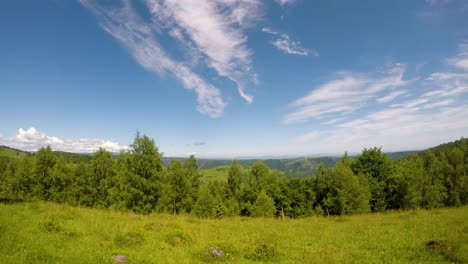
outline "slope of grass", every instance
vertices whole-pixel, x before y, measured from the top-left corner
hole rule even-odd
[[[0,157],[13,158],[15,158],[19,156],[26,155],[27,155],[27,152],[26,152],[19,150],[11,148],[4,146],[0,146]]]
[[[123,254],[129,259],[128,263],[203,263],[210,262],[255,263],[277,262],[286,263],[447,263],[451,262],[466,263],[468,259],[468,207],[427,211],[422,210],[338,217],[321,217],[279,220],[275,219],[230,218],[218,220],[199,219],[192,216],[174,216],[157,214],[148,216],[104,210],[82,208],[46,203],[0,205],[0,263],[112,263],[112,256]],[[223,257],[213,257],[212,247],[224,252]]]
[[[202,175],[201,180],[202,182],[217,181],[227,182],[228,174],[228,173],[230,166],[219,166],[217,167],[201,169],[200,170],[200,174]],[[242,169],[245,171],[245,168]]]

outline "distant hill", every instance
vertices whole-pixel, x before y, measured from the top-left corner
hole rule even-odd
[[[8,147],[6,146],[0,146],[0,157],[13,158],[25,155],[30,155],[31,153],[17,149]]]
[[[63,158],[65,161],[73,163],[85,162],[89,162],[91,159],[91,154],[84,154],[67,152],[59,151],[54,151],[55,154],[59,157]],[[29,152],[17,149],[6,146],[0,146],[0,158],[13,158],[18,157],[24,155],[31,155],[35,154],[33,152]]]
[[[327,168],[333,167],[340,157],[336,156],[330,156],[326,157],[307,157],[267,159],[241,159],[237,161],[244,167],[250,167],[255,162],[261,160],[271,169],[281,171],[285,173],[300,177],[302,177],[314,175],[320,163],[321,163]],[[57,151],[53,151],[56,155],[71,163],[89,162],[92,158],[92,154],[85,154]],[[202,158],[198,160],[199,169],[207,169],[228,166],[232,163],[232,159],[206,159]],[[32,153],[4,146],[0,146],[0,157],[12,158],[23,155],[31,155]],[[386,153],[394,160],[398,160],[411,154],[418,153],[418,151],[405,151],[401,152],[394,152]],[[185,160],[187,158],[171,157],[164,157],[164,163],[168,164],[171,159]],[[215,175],[216,168],[214,171],[210,171],[211,175]]]
[[[255,162],[261,160],[271,169],[281,171],[293,175],[302,177],[314,175],[320,163],[321,163],[327,168],[332,168],[340,158],[339,156],[330,156],[328,157],[305,157],[281,159],[248,159],[238,160],[239,164],[245,167],[250,167]],[[202,169],[214,168],[222,166],[229,166],[232,162],[232,160],[226,159],[198,159],[199,168]],[[401,152],[393,152],[387,153],[392,160],[397,160],[420,151],[403,151]],[[165,158],[166,162],[169,162],[171,158]],[[176,159],[185,160],[182,158],[178,158]]]

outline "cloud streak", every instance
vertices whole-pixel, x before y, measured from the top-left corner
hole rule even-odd
[[[36,151],[42,147],[49,145],[54,150],[78,153],[92,153],[102,148],[115,153],[127,148],[127,147],[115,142],[113,142],[106,140],[85,138],[81,139],[63,139],[45,134],[40,132],[33,127],[26,129],[20,128],[15,136],[10,138],[0,136],[0,145],[4,145],[15,148],[27,151]]]
[[[297,1],[295,0],[275,0],[275,2],[282,6],[291,5],[295,3]]]
[[[401,64],[395,64],[384,72],[377,75],[346,72],[337,73],[337,78],[327,82],[312,90],[305,96],[296,100],[289,105],[295,110],[284,118],[284,123],[291,123],[304,121],[332,114],[343,114],[350,113],[364,107],[367,103],[386,91],[405,86],[412,81],[402,79],[405,72],[405,66]],[[391,97],[396,97],[394,94],[389,97],[382,97],[377,100],[390,101]]]
[[[281,51],[286,54],[304,56],[319,56],[318,52],[314,50],[307,49],[303,47],[302,46],[300,42],[292,40],[287,34],[281,33],[280,33],[269,28],[263,28],[261,31],[272,35],[276,38],[270,43],[274,46]]]
[[[328,82],[311,91],[308,95],[295,101],[291,105],[300,110],[286,117],[293,121],[307,120],[331,113],[329,121],[321,123],[327,125],[327,129],[305,133],[292,140],[306,147],[308,142],[319,152],[328,151],[338,151],[334,146],[344,147],[348,150],[356,152],[364,147],[379,146],[383,145],[389,150],[413,149],[424,148],[441,142],[454,140],[465,134],[468,128],[468,110],[467,106],[468,82],[466,75],[468,71],[464,66],[464,61],[466,57],[466,46],[461,45],[459,53],[455,56],[446,60],[450,68],[447,72],[429,73],[428,77],[409,81],[403,80],[404,67],[399,66],[387,71],[387,76],[376,78],[369,75],[345,74],[340,78]],[[352,111],[365,107],[373,110],[367,111],[361,111],[358,115],[347,116],[335,109],[342,109]],[[402,90],[393,90],[411,83],[414,88],[419,88],[422,92],[411,94],[408,89]],[[376,101],[372,100],[383,91]],[[399,101],[392,104],[385,104],[395,100]]]

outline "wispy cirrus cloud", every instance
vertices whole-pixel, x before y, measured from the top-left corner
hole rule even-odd
[[[381,103],[386,103],[391,101],[403,95],[408,94],[408,91],[404,90],[399,90],[401,91],[395,91],[388,94],[376,100]]]
[[[468,128],[468,100],[468,80],[465,76],[466,72],[463,62],[466,55],[465,46],[461,45],[458,55],[444,60],[450,68],[447,72],[428,73],[429,77],[412,80],[411,84],[413,88],[418,88],[420,92],[411,94],[408,89],[404,90],[388,91],[386,95],[380,97],[358,115],[343,117],[342,113],[333,111],[329,121],[321,123],[328,125],[324,130],[307,132],[294,138],[293,142],[300,142],[302,146],[306,146],[307,141],[313,143],[316,151],[338,151],[328,148],[332,145],[337,146],[345,146],[348,150],[356,152],[365,147],[384,145],[388,151],[403,148],[410,149],[415,149],[427,147],[433,144],[456,139],[465,134]],[[369,82],[375,82],[375,79],[361,76],[360,78],[343,78],[329,82],[314,90],[307,96],[296,101],[292,104],[298,106],[315,104],[322,105],[321,100],[327,98],[334,102],[346,103],[351,102],[357,102],[361,105],[355,108],[364,107],[365,102],[371,102],[375,95],[369,92]],[[386,87],[382,86],[377,90],[387,91],[391,87],[405,86],[406,82],[396,74],[393,81],[397,85],[387,86],[393,82],[384,81]],[[339,104],[328,103],[327,107],[340,108]],[[306,113],[306,117],[318,118],[316,114]],[[387,103],[397,99],[399,101],[388,105],[379,103]],[[317,135],[318,131],[320,136],[309,139],[309,135]],[[402,71],[394,70],[392,74]],[[350,97],[355,99],[344,98]]]
[[[346,150],[353,152],[359,152],[363,147],[383,146],[386,151],[417,149],[425,148],[442,142],[458,139],[468,128],[468,122],[466,118],[468,111],[467,107],[453,99],[447,99],[442,101],[428,100],[413,100],[398,107],[391,107],[371,113],[359,118],[339,123],[326,130],[308,132],[294,138],[293,142],[298,143],[301,147],[308,146],[308,151],[332,153],[337,153]],[[318,135],[313,137],[309,135]]]
[[[4,145],[15,148],[27,151],[36,151],[40,148],[49,145],[54,150],[78,153],[92,153],[102,148],[115,153],[128,147],[119,144],[119,143],[106,140],[88,138],[76,139],[66,139],[50,136],[45,133],[40,132],[33,127],[26,129],[20,128],[14,137],[8,137],[0,136],[0,145]]]
[[[276,38],[270,43],[284,53],[287,54],[303,56],[319,56],[318,52],[314,50],[312,50],[302,47],[302,44],[300,42],[292,40],[287,34],[281,33],[265,27],[266,28],[262,28],[262,31],[272,35]]]
[[[468,72],[468,43],[464,43],[459,45],[459,53],[454,57],[447,59],[448,64],[456,68],[465,72]]]
[[[373,100],[384,92],[407,85],[412,80],[404,80],[403,77],[406,67],[402,64],[396,64],[379,74],[367,74],[347,72],[343,72],[337,73],[337,78],[327,82],[313,89],[305,96],[296,100],[289,105],[295,110],[284,118],[285,123],[291,123],[309,120],[326,115],[335,114],[343,114],[352,112],[365,106],[369,101]],[[389,101],[389,98],[385,98],[384,101]]]
[[[218,117],[222,115],[226,104],[222,97],[220,89],[216,87],[195,71],[196,66],[200,64],[214,70],[219,76],[224,77],[234,82],[241,97],[249,103],[253,101],[253,96],[247,93],[246,87],[256,81],[256,75],[252,68],[251,53],[247,46],[247,38],[244,31],[252,26],[262,15],[262,6],[260,0],[220,0],[214,1],[202,0],[198,1],[182,0],[146,0],[142,3],[149,15],[146,17],[137,12],[132,1],[124,0],[112,3],[95,0],[80,0],[81,4],[96,15],[102,28],[126,47],[131,55],[141,66],[150,71],[161,75],[169,74],[180,80],[186,89],[194,91],[197,96],[197,109],[200,113],[213,117]],[[183,48],[183,54],[188,60],[177,61],[165,46],[170,45],[160,40],[169,37]]]

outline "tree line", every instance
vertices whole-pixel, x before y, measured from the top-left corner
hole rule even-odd
[[[122,150],[117,157],[101,148],[86,162],[72,163],[55,154],[49,146],[41,148],[33,155],[24,155],[16,158],[0,160],[0,200],[4,202],[42,200],[81,206],[130,210],[141,213],[166,212],[175,214],[190,213],[201,217],[216,218],[227,216],[299,217],[315,215],[337,215],[383,211],[396,209],[433,208],[447,206],[460,206],[468,203],[468,139],[463,139],[393,161],[377,147],[365,149],[354,160],[345,153],[333,168],[328,169],[321,165],[315,175],[302,179],[281,176],[260,161],[253,163],[246,173],[235,159],[228,170],[227,181],[215,181],[203,182],[194,155],[184,161],[173,159],[166,167],[154,140],[138,133],[128,150]]]

